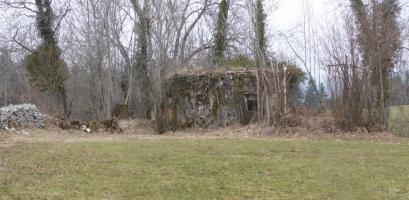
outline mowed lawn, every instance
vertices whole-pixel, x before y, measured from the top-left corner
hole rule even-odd
[[[0,199],[348,199],[409,199],[409,144],[387,144],[372,142],[291,140],[221,139],[156,139],[152,140],[136,140],[122,143],[96,142],[37,144],[22,144],[11,147],[0,147]]]

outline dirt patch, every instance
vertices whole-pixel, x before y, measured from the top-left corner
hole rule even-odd
[[[0,131],[0,144],[4,143],[8,137],[9,136],[5,134],[7,133],[3,131]]]
[[[242,139],[254,139],[295,140],[353,140],[363,140],[392,143],[409,143],[409,139],[395,136],[389,133],[368,133],[364,132],[358,133],[332,132],[330,133],[320,129],[316,130],[298,127],[282,129],[273,129],[260,124],[253,124],[248,126],[234,125],[225,128],[209,129],[188,129],[183,131],[169,132],[163,135],[159,135],[155,133],[151,122],[144,120],[127,120],[119,122],[124,131],[122,134],[113,134],[103,131],[91,133],[86,133],[82,131],[72,130],[62,130],[56,127],[50,127],[44,129],[17,130],[12,132],[8,131],[0,131],[0,146],[13,146],[19,144],[42,143],[56,143],[95,142],[123,142],[135,140],[180,139],[223,139],[227,138]]]
[[[409,138],[403,138],[387,132],[368,133],[364,131],[360,132],[343,132],[338,130],[329,132],[326,132],[324,128],[314,129],[303,127],[291,127],[276,129],[260,124],[253,124],[248,126],[234,125],[229,127],[216,129],[188,129],[183,131],[171,132],[166,134],[166,136],[181,138],[228,138],[251,139],[262,139],[285,140],[337,140],[360,141],[368,141],[392,143],[409,143]]]
[[[20,129],[16,130],[0,131],[0,145],[5,146],[10,146],[21,143],[40,143],[63,142],[107,142],[124,141],[132,139],[136,139],[140,136],[152,136],[156,135],[151,125],[151,122],[144,120],[125,120],[120,122],[121,127],[125,130],[121,133],[117,133],[113,134],[109,132],[102,130],[96,131],[91,133],[87,133],[83,131],[79,130],[63,130],[57,127],[51,123],[48,124],[46,129]]]

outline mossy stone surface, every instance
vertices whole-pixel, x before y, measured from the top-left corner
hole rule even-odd
[[[199,75],[181,75],[172,77],[166,80],[165,89],[166,93],[165,110],[172,115],[167,115],[165,120],[166,126],[171,130],[189,128],[211,128],[222,127],[237,123],[249,123],[249,120],[244,118],[254,118],[250,115],[256,114],[246,112],[246,108],[245,95],[251,93],[256,93],[256,76],[250,71],[241,72],[210,73]]]

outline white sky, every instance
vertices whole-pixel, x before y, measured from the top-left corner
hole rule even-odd
[[[268,25],[271,31],[276,33],[281,32],[288,32],[295,29],[295,28],[299,28],[302,23],[303,18],[303,14],[306,6],[310,6],[309,10],[310,10],[311,23],[318,27],[325,27],[328,23],[333,24],[335,19],[336,13],[341,9],[336,9],[342,6],[348,6],[347,0],[277,0],[277,10],[270,14],[268,20]],[[270,5],[272,0],[266,0],[268,7],[272,7]]]
[[[311,20],[311,24],[316,27],[317,31],[321,31],[319,27],[325,27],[325,23],[334,23],[333,21],[336,15],[336,8],[340,6],[341,2],[345,2],[345,0],[277,0],[276,10],[268,16],[268,24],[270,32],[273,34],[273,41],[270,41],[273,51],[277,53],[282,53],[289,58],[301,64],[295,57],[284,38],[279,36],[280,32],[287,34],[294,33],[302,31],[301,27],[304,18],[303,16],[308,9],[308,14]],[[315,63],[315,69],[312,75],[316,77],[323,73],[319,68],[318,63]],[[272,9],[272,0],[266,0],[267,5],[267,9]]]
[[[268,23],[271,30],[278,32],[278,31],[285,32],[289,30],[294,29],[302,23],[303,16],[303,5],[310,4],[311,15],[313,19],[312,23],[316,24],[319,27],[325,26],[329,23],[337,23],[336,13],[341,10],[337,8],[344,7],[349,7],[349,0],[269,0],[265,0],[267,7],[271,7],[270,2],[277,1],[277,10],[269,16]],[[408,17],[409,13],[408,10],[409,4],[409,0],[400,0],[400,4],[405,6],[403,6],[402,16]]]
[[[269,22],[275,29],[284,31],[286,29],[292,28],[297,25],[297,24],[302,17],[303,4],[308,4],[308,3],[312,6],[311,10],[313,11],[313,16],[322,16],[326,13],[330,12],[331,8],[336,4],[337,0],[278,0],[277,4],[278,8],[270,18]]]

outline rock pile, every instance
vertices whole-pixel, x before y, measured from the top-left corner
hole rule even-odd
[[[45,120],[46,116],[39,112],[35,105],[29,104],[23,104],[21,105],[12,105],[5,107],[0,108],[0,129],[19,128],[44,128],[45,124]]]

